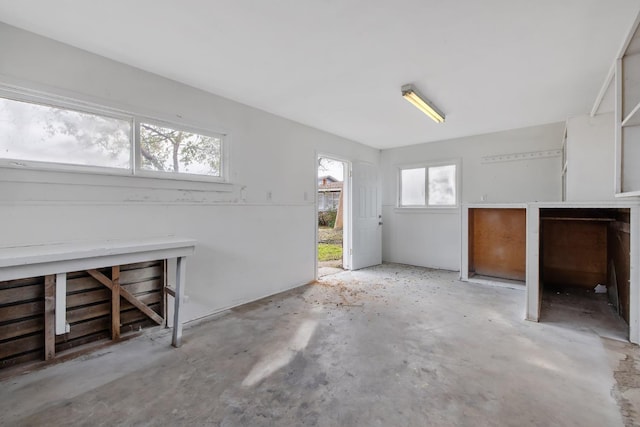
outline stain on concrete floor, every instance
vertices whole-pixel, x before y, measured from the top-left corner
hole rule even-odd
[[[626,346],[621,349],[621,357],[618,365],[614,371],[614,376],[616,383],[612,391],[612,393],[617,402],[623,418],[625,427],[640,427],[640,356],[635,348],[626,348]]]
[[[633,405],[619,408],[615,390],[629,402],[637,398],[638,386],[632,379],[636,373],[639,347],[603,339],[591,329],[570,328],[560,323],[531,323],[523,320],[524,290],[458,282],[457,273],[391,264],[330,276],[317,283],[231,310],[225,315],[185,327],[184,347],[172,350],[168,331],[158,331],[110,348],[108,352],[76,360],[8,380],[0,384],[0,425],[95,425],[355,426],[630,426],[639,419]]]

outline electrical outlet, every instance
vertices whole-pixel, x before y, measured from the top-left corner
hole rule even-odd
[[[267,201],[271,201],[272,199],[272,193],[271,191],[267,191],[266,195],[266,199]]]

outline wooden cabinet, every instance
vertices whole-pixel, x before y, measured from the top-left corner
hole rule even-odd
[[[469,270],[478,275],[524,281],[526,272],[526,209],[481,208],[469,210]]]

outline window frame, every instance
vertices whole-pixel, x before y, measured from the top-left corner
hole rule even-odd
[[[461,206],[461,191],[461,161],[458,157],[454,159],[445,159],[426,162],[397,165],[397,186],[396,209],[408,211],[437,211],[457,209]],[[435,205],[429,204],[429,169],[433,167],[440,167],[443,166],[455,166],[455,203],[450,205]],[[402,171],[411,169],[425,169],[425,180],[424,205],[402,205]]]
[[[129,122],[130,126],[130,147],[129,151],[130,157],[130,165],[126,168],[121,168],[93,165],[83,165],[50,161],[29,160],[0,157],[0,167],[35,170],[67,172],[73,172],[94,173],[104,175],[128,176],[133,174],[132,168],[134,155],[133,148],[133,117],[107,108],[99,108],[80,102],[73,102],[63,98],[33,93],[25,91],[10,90],[0,85],[0,98],[43,106],[99,116]]]
[[[214,182],[221,183],[227,182],[227,167],[228,163],[226,154],[227,152],[227,143],[228,135],[223,133],[205,130],[191,126],[173,123],[168,121],[155,119],[147,117],[137,116],[134,119],[133,141],[134,151],[134,175],[142,177],[185,180]],[[141,166],[140,143],[140,123],[169,128],[174,130],[188,132],[200,135],[212,137],[220,139],[220,176],[216,176],[200,174],[194,174],[182,172],[158,171],[142,169]]]
[[[162,180],[204,182],[228,184],[229,170],[228,142],[230,137],[227,133],[190,125],[155,118],[149,116],[121,110],[58,95],[0,84],[0,98],[89,114],[113,119],[126,121],[130,123],[130,163],[128,168],[121,168],[92,165],[82,165],[49,161],[15,159],[6,157],[0,157],[0,168],[40,171],[74,173],[81,173],[122,177],[162,179]],[[220,153],[220,176],[215,176],[180,172],[154,171],[140,169],[140,157],[139,126],[140,122],[213,137],[220,138],[221,142]]]

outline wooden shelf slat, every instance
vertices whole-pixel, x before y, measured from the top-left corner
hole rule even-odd
[[[567,221],[582,221],[605,222],[612,222],[617,221],[613,218],[601,218],[579,217],[540,217],[541,220]]]

